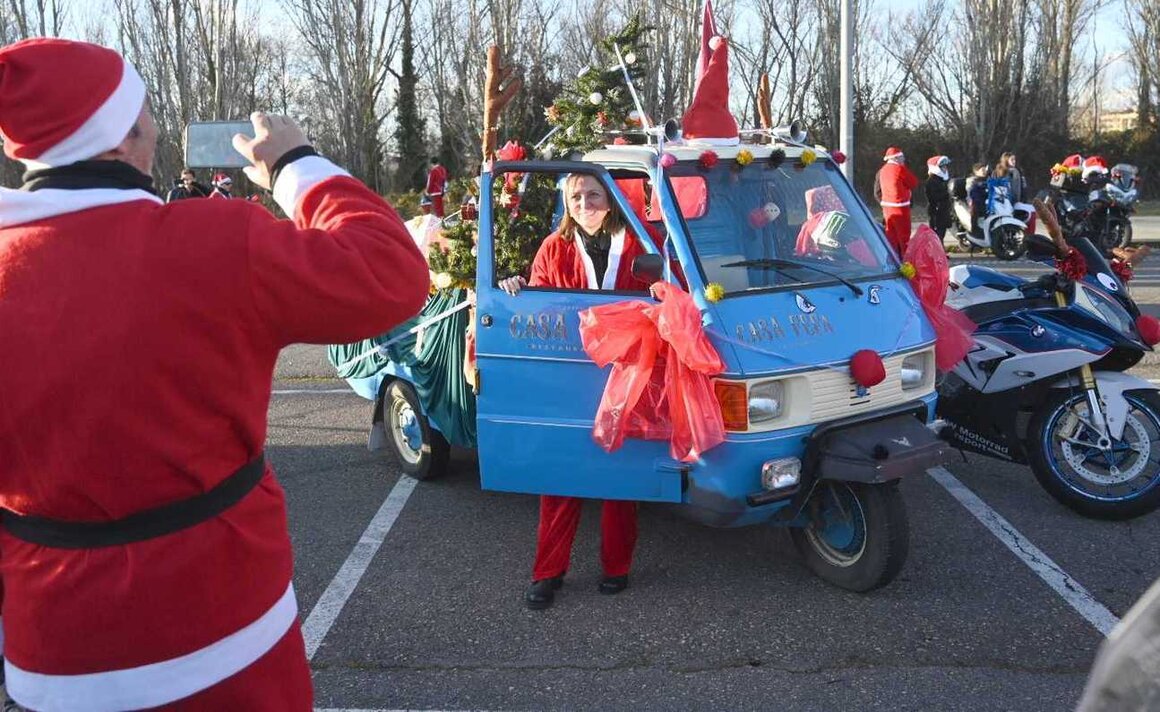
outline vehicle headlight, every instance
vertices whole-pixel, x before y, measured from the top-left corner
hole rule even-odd
[[[903,390],[908,390],[920,387],[927,382],[927,378],[931,367],[931,352],[928,351],[909,355],[903,359],[901,366],[901,382]]]
[[[1081,289],[1077,294],[1076,301],[1082,308],[1095,315],[1123,334],[1130,335],[1134,334],[1134,322],[1126,311],[1120,305],[1104,294],[1097,290],[1086,285],[1080,285]],[[1118,289],[1118,284],[1113,283]]]
[[[779,380],[761,382],[751,385],[749,389],[748,400],[748,410],[749,420],[751,424],[767,422],[776,418],[782,414],[785,400],[784,384]]]

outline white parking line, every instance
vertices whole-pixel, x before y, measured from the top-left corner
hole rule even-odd
[[[361,579],[417,484],[417,480],[403,474],[399,479],[363,533],[359,540],[302,625],[302,629],[308,659],[312,659]]]
[[[353,391],[349,388],[341,389],[275,389],[270,392],[274,395],[287,395],[310,394],[350,394],[355,395]]]
[[[983,501],[943,467],[936,467],[927,472],[1034,572],[1062,597],[1066,602],[1101,633],[1106,637],[1120,620],[1044,553],[1028,540],[1005,519]]]

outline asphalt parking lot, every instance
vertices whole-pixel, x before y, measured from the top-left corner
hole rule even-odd
[[[533,613],[522,605],[533,553],[537,512],[535,497],[481,492],[472,453],[457,452],[451,476],[419,483],[401,476],[390,456],[364,447],[372,407],[331,378],[319,346],[285,351],[271,404],[268,453],[287,492],[297,561],[295,582],[315,677],[316,708],[335,710],[716,709],[843,710],[1065,710],[1074,707],[1104,633],[1160,574],[1160,513],[1125,523],[1086,520],[1059,505],[1042,490],[1027,469],[971,456],[902,484],[910,519],[910,557],[897,581],[866,596],[847,593],[819,581],[801,565],[785,531],[766,528],[715,530],[688,522],[663,505],[641,507],[641,536],[629,590],[612,597],[598,595],[598,508],[586,508],[569,575],[553,609]],[[1160,313],[1160,258],[1151,258],[1132,285],[1151,313]],[[1136,371],[1155,379],[1150,361]]]

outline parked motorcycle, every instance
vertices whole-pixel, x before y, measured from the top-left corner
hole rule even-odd
[[[969,205],[965,178],[953,178],[951,183],[954,223],[952,228],[961,246],[966,250],[973,246],[990,250],[997,258],[1003,260],[1016,260],[1025,253],[1024,241],[1027,230],[1027,217],[1017,214],[1005,190],[998,190],[989,201],[987,213],[978,219],[978,224],[973,226],[972,213]]]
[[[1128,247],[1132,241],[1132,226],[1130,217],[1135,211],[1135,206],[1138,201],[1138,176],[1136,167],[1128,164],[1118,164],[1112,168],[1109,179],[1099,197],[1105,204],[1102,228],[1097,233],[1100,237],[1100,246],[1106,254],[1114,249]]]
[[[1083,182],[1076,178],[1067,181],[1057,181],[1040,196],[1053,207],[1064,236],[1069,242],[1080,236],[1086,237],[1108,257],[1114,249],[1130,246],[1132,239],[1132,226],[1130,218],[1138,201],[1138,177],[1136,167],[1128,164],[1116,164],[1108,176],[1096,175]]]
[[[973,350],[940,382],[937,415],[947,422],[942,435],[957,447],[1003,460],[1030,465],[1039,483],[1058,501],[1087,517],[1128,520],[1160,507],[1160,392],[1150,382],[1122,372],[1152,350],[1141,329],[1152,339],[1150,326],[1101,252],[1082,235],[1070,242],[1086,261],[1086,276],[1075,282],[1057,270],[1033,281],[974,265],[956,265],[951,271],[947,305],[961,311],[978,324]],[[1034,256],[1052,258],[1060,247],[1040,235],[1031,235],[1026,243]]]

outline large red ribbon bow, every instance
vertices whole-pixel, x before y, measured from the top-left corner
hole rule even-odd
[[[580,313],[580,333],[584,349],[599,367],[613,364],[594,422],[593,439],[609,453],[620,447],[626,437],[658,440],[669,439],[671,456],[687,463],[724,440],[725,432],[721,413],[710,378],[724,371],[724,364],[702,329],[701,314],[690,295],[671,283],[657,282],[651,289],[660,302],[655,304],[634,300],[593,307]]]

